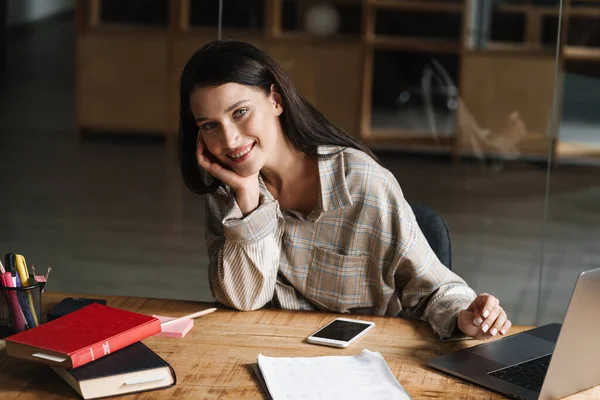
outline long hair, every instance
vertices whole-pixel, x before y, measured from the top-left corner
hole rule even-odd
[[[317,151],[319,145],[333,145],[358,149],[377,159],[367,147],[332,123],[300,94],[282,68],[270,57],[255,47],[247,43],[231,40],[219,40],[207,44],[195,53],[187,63],[182,73],[180,84],[179,158],[181,171],[185,182],[189,189],[198,194],[213,192],[222,184],[197,165],[196,152],[198,129],[190,108],[190,96],[196,88],[214,87],[229,83],[236,83],[261,89],[267,96],[271,90],[271,85],[275,85],[282,98],[284,112],[279,116],[283,132],[288,141],[298,150],[312,157],[330,157],[334,154],[319,155]]]

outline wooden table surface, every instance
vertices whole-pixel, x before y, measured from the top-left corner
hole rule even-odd
[[[259,352],[266,356],[305,357],[329,355],[356,355],[364,348],[381,352],[395,375],[413,399],[498,399],[502,396],[427,368],[424,363],[429,358],[481,343],[473,340],[457,342],[441,342],[426,323],[389,317],[361,317],[376,322],[375,328],[348,349],[339,349],[309,344],[305,340],[308,335],[340,314],[286,311],[270,309],[251,312],[239,312],[221,308],[216,312],[197,319],[194,328],[182,339],[152,337],[143,341],[174,367],[177,377],[177,385],[171,388],[132,395],[137,399],[264,399],[264,393],[248,366],[256,362]],[[75,392],[48,367],[7,357],[4,341],[0,341],[0,399],[69,399],[78,398]],[[214,304],[144,298],[84,295],[79,297],[105,298],[111,306],[151,315],[179,316],[210,307]],[[44,314],[62,298],[77,295],[60,293],[45,293],[44,298]],[[572,396],[567,399],[600,399],[600,387]],[[511,333],[520,332],[528,327],[513,327]]]

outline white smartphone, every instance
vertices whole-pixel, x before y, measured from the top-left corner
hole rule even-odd
[[[374,322],[343,318],[336,318],[325,326],[320,329],[309,336],[306,340],[310,343],[345,348],[357,340],[375,326]]]

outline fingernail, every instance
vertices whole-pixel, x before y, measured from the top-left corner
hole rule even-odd
[[[483,323],[483,320],[480,318],[476,318],[473,320],[473,324],[478,327]]]
[[[487,332],[489,328],[488,324],[484,324],[482,328],[482,330],[485,334]]]
[[[497,334],[498,331],[495,327],[493,330],[492,328],[491,335],[494,336]]]
[[[503,336],[506,332],[505,331],[505,329],[501,329],[501,331],[500,331]]]
[[[483,317],[486,318],[488,317],[490,313],[489,310],[485,310],[483,314]]]

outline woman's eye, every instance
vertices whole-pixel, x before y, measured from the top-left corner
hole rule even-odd
[[[236,117],[237,118],[242,116],[247,113],[248,110],[244,108],[237,110],[234,113],[234,117]]]
[[[217,125],[213,122],[208,122],[204,124],[203,123],[202,128],[204,130],[209,130],[215,127]]]

